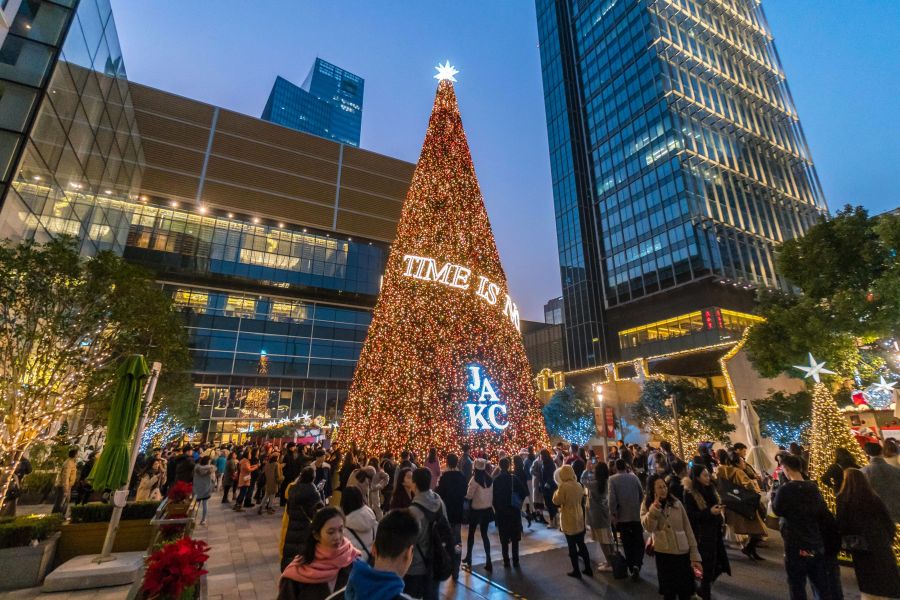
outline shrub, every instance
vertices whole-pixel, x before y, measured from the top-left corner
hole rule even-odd
[[[31,544],[33,540],[42,541],[46,539],[55,532],[59,530],[62,523],[61,515],[25,515],[16,517],[9,517],[0,519],[0,549],[5,548],[27,546]]]
[[[49,497],[53,490],[57,474],[55,471],[39,470],[35,470],[23,478],[21,485],[21,497],[19,501],[22,504],[41,504]]]
[[[106,503],[95,502],[82,505],[71,505],[71,523],[104,523],[110,521],[114,505]],[[158,501],[144,501],[127,503],[122,512],[121,520],[149,520],[154,516],[159,505]]]

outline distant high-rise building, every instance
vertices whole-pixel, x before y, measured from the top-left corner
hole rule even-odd
[[[774,267],[774,251],[779,243],[802,234],[828,210],[760,1],[756,0],[536,0],[537,14],[564,302],[568,367],[575,369],[642,355],[642,345],[653,344],[655,353],[709,346],[709,338],[733,339],[753,305],[753,287],[786,287]]]
[[[563,297],[561,296],[550,300],[544,305],[544,322],[548,324],[561,324],[565,322],[564,313],[564,306]]]
[[[301,87],[277,76],[261,118],[268,121],[308,133],[358,147],[360,139],[364,85],[363,79],[318,57]]]

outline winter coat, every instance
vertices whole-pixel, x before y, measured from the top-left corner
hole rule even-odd
[[[493,503],[493,494],[492,487],[483,487],[477,482],[474,476],[469,480],[466,498],[471,501],[471,509],[476,510],[484,510],[492,507]]]
[[[188,483],[192,483],[193,479],[194,466],[195,464],[193,458],[187,455],[182,454],[175,457],[174,462],[174,480]]]
[[[229,459],[226,463],[223,479],[224,481],[224,485],[227,486],[237,483],[237,476],[239,469],[239,463],[237,459]]]
[[[590,470],[586,470],[581,477],[581,481],[588,493],[587,512],[586,516],[587,520],[587,525],[592,529],[605,529],[610,528],[610,518],[608,498],[608,480],[601,485],[594,477]]]
[[[664,505],[662,509],[657,509],[653,503],[648,509],[644,503],[641,507],[641,522],[645,530],[652,535],[654,549],[657,553],[682,555],[689,554],[691,562],[701,562],[696,540],[687,514],[683,506],[678,500],[673,498],[671,506]]]
[[[56,485],[63,488],[65,492],[69,493],[77,480],[77,461],[73,458],[68,458],[63,464],[56,481]]]
[[[197,464],[193,468],[192,490],[194,497],[199,500],[208,499],[212,494],[215,484],[214,476],[217,469],[214,464],[201,465]]]
[[[446,511],[440,496],[430,490],[423,492],[418,492],[415,496],[409,510],[417,520],[419,525],[419,534],[416,541],[417,548],[413,553],[413,560],[406,575],[422,575],[428,573],[429,566],[425,564],[423,556],[431,556],[431,532],[428,526],[428,518],[419,506],[430,512],[440,511],[446,518]]]
[[[558,469],[559,484],[553,495],[552,502],[560,507],[560,523],[562,532],[567,535],[575,535],[585,531],[584,497],[584,489],[577,480],[572,465],[564,465]]]
[[[346,588],[337,591],[326,600],[357,600],[363,598],[367,600],[414,600],[403,592],[405,582],[394,572],[377,570],[367,564],[362,559],[357,559],[354,563]]]
[[[713,515],[710,509],[717,504],[721,504],[721,500],[715,487],[711,484],[704,489],[700,489],[694,485],[690,478],[683,478],[684,506],[691,524],[701,558],[705,580],[714,581],[722,573],[731,574],[730,564],[724,542],[724,519],[722,515]]]
[[[454,469],[443,472],[437,488],[435,490],[444,502],[449,523],[454,524],[459,524],[463,522],[464,504],[467,492],[467,485],[463,474],[459,471]]]
[[[146,472],[141,476],[138,487],[136,492],[135,501],[145,501],[153,499],[161,499],[161,493],[154,494],[155,489],[158,491],[164,484],[166,479],[165,472],[161,470],[158,472]],[[155,494],[156,498],[153,497]]]
[[[850,553],[853,559],[853,565],[860,592],[876,596],[892,598],[900,597],[900,577],[892,548],[892,542],[895,530],[893,520],[883,505],[878,504],[868,507],[863,511],[858,510],[854,511],[848,509],[839,499],[837,503],[837,526],[842,536],[851,535],[862,536],[869,550]]]
[[[373,511],[370,507],[364,505],[346,516],[344,527],[346,531],[345,536],[362,554],[363,559],[368,560],[371,554],[371,550],[375,537],[378,522]]]
[[[282,557],[281,565],[283,570],[294,557],[300,553],[310,534],[310,527],[312,519],[317,511],[324,506],[314,485],[307,483],[297,483],[290,484],[286,490],[287,502],[287,507],[283,514],[281,539]]]
[[[425,461],[424,467],[430,471],[432,475],[431,486],[432,491],[437,487],[441,473],[441,469],[440,462],[437,460],[433,461]]]
[[[900,469],[887,463],[883,457],[870,457],[870,463],[861,469],[868,479],[875,492],[885,504],[891,517],[895,523],[900,523]]]
[[[611,519],[618,523],[631,522],[638,522],[640,518],[640,507],[643,496],[643,489],[639,478],[631,472],[613,474],[608,481],[609,494],[608,503]]]
[[[498,533],[501,539],[516,541],[520,540],[522,532],[521,513],[521,506],[516,507],[511,504],[512,497],[514,489],[522,500],[527,497],[527,489],[521,481],[509,473],[501,472],[495,480],[492,486],[493,492],[492,501]]]
[[[726,509],[725,514],[726,523],[736,535],[763,535],[767,533],[764,523],[758,511],[751,520],[731,510]],[[759,492],[759,487],[756,481],[750,479],[742,469],[729,465],[720,465],[716,473],[718,480],[724,480],[732,484],[752,491]]]
[[[277,494],[281,483],[283,479],[283,475],[282,464],[277,462],[267,462],[264,468],[265,480],[265,493],[268,495],[272,495]]]

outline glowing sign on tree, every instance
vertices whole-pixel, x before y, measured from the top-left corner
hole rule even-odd
[[[467,427],[470,430],[488,431],[493,430],[502,430],[510,425],[506,419],[507,409],[506,404],[501,402],[490,379],[481,373],[482,367],[477,364],[472,364],[467,367],[471,378],[466,389],[477,394],[476,398],[465,404]],[[498,413],[503,414],[503,422],[498,421]]]

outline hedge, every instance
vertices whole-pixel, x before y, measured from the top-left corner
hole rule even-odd
[[[45,502],[51,498],[57,475],[56,471],[42,470],[35,470],[23,478],[20,487],[21,491],[21,495],[19,499],[19,504],[40,504]]]
[[[109,503],[94,502],[81,505],[71,505],[71,523],[96,523],[109,522],[112,515],[113,505]],[[144,501],[127,503],[122,512],[121,520],[150,520],[154,516],[159,505],[159,501]]]
[[[0,518],[0,549],[6,548],[26,546],[30,545],[33,540],[42,541],[60,529],[62,522],[61,515],[27,515],[15,517],[8,517]]]

